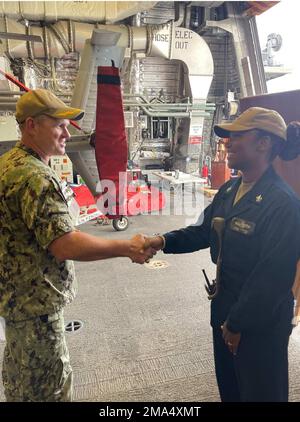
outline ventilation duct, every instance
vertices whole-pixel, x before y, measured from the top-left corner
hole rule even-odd
[[[27,43],[21,40],[5,40],[4,47],[9,57],[29,57],[33,58],[52,57],[60,57],[69,52],[75,51],[82,53],[80,66],[71,105],[86,109],[85,119],[90,118],[88,125],[84,120],[81,125],[86,130],[94,129],[96,103],[91,91],[91,86],[96,80],[95,76],[95,67],[111,65],[111,59],[115,61],[116,66],[121,67],[125,53],[128,58],[135,52],[141,57],[149,56],[156,57],[161,57],[171,60],[178,60],[184,63],[184,91],[193,103],[205,103],[213,77],[213,60],[209,47],[201,36],[188,29],[175,26],[173,22],[161,25],[152,25],[140,27],[132,27],[121,25],[97,25],[97,29],[91,24],[77,22],[61,21],[43,28],[35,26],[27,28],[21,24],[7,19],[2,19],[0,31],[31,34],[41,36],[44,43]],[[185,155],[195,155],[199,149],[202,138],[203,124],[203,117],[187,113],[188,121],[185,132]],[[93,177],[88,177],[89,170],[74,153],[71,158],[91,190]],[[87,171],[82,171],[84,166]]]
[[[143,10],[147,10],[153,8],[157,2],[145,1],[140,2],[136,1],[56,1],[2,1],[0,7],[0,17],[6,17],[15,20],[21,21],[25,20],[30,21],[42,21],[47,23],[51,23],[63,20],[69,20],[94,23],[105,22],[114,23],[127,18],[136,14]]]
[[[171,22],[163,25],[155,25],[143,27],[134,27],[111,25],[98,25],[93,34],[92,44],[96,44],[107,47],[114,46],[141,52],[148,56],[158,56],[173,60],[179,60],[185,63],[187,70],[187,81],[190,86],[191,96],[195,99],[206,99],[213,75],[213,62],[210,50],[204,39],[194,32],[185,28],[177,27]],[[47,57],[61,57],[65,54],[73,51],[82,52],[86,39],[90,40],[94,25],[68,21],[61,21],[44,28],[33,26],[29,27],[29,31],[22,24],[3,18],[0,23],[0,32],[11,32],[21,34],[27,34],[39,36],[43,39],[43,43],[33,43],[20,40],[5,40],[0,47],[0,55],[5,53],[12,58],[24,58],[29,57],[37,59]],[[118,41],[114,40],[117,34]]]

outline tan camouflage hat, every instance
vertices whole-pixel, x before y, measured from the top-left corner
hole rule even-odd
[[[15,116],[18,123],[22,123],[29,117],[35,117],[44,114],[54,118],[60,119],[79,120],[83,117],[84,111],[80,109],[74,108],[68,106],[62,101],[54,95],[51,91],[44,89],[35,89],[37,90],[32,90],[21,96],[16,105],[16,112]]]
[[[251,107],[242,113],[235,121],[214,126],[214,130],[218,137],[226,138],[229,137],[231,132],[242,132],[255,129],[259,129],[276,135],[282,139],[286,141],[286,124],[283,118],[277,111],[269,109],[258,107]]]

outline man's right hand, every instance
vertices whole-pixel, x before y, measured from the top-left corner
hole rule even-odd
[[[141,234],[137,234],[129,240],[130,244],[129,257],[134,263],[144,264],[145,262],[149,262],[149,261],[156,253],[156,249],[150,245],[149,238],[148,238]]]

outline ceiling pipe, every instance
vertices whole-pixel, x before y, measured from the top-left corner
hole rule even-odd
[[[209,117],[210,115],[209,113],[201,112],[174,112],[169,112],[164,111],[158,112],[152,112],[143,106],[140,106],[140,107],[146,115],[150,116],[151,117],[166,117],[166,114],[168,117],[181,118],[201,117]]]
[[[148,10],[154,7],[157,2],[151,1],[90,1],[33,1],[4,1],[0,3],[0,16],[20,21],[25,20],[52,23],[62,20],[71,19],[75,21],[88,22],[92,23],[107,22],[113,23],[127,18],[136,14],[142,10]]]
[[[175,10],[175,16],[174,25],[176,26],[180,26],[183,24],[185,16],[185,6],[184,4],[179,2],[175,2],[174,4]]]

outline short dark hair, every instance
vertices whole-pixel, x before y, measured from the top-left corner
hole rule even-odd
[[[269,137],[271,141],[271,148],[269,156],[269,161],[272,162],[276,157],[281,155],[282,151],[285,147],[286,141],[284,140],[280,137],[270,132],[265,131],[263,130],[257,129],[258,136],[261,137]]]

